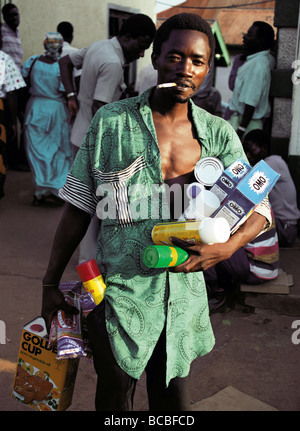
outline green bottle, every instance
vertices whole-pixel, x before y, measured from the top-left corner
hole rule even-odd
[[[178,247],[166,245],[151,245],[146,247],[143,253],[143,261],[146,266],[150,268],[162,268],[173,267],[179,265],[183,263],[188,259],[189,255],[186,251]]]

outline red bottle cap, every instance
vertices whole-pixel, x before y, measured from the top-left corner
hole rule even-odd
[[[96,259],[93,259],[76,266],[76,268],[78,272],[82,282],[85,282],[94,278],[98,277],[101,273],[99,269],[95,260]]]

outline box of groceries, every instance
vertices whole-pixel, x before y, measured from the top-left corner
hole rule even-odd
[[[48,411],[59,411],[66,410],[71,404],[79,361],[79,358],[86,355],[83,343],[80,313],[73,316],[68,316],[59,309],[56,318],[52,322],[50,333],[48,337],[43,317],[37,317],[25,325],[22,331],[15,377],[12,392],[12,397],[37,410]],[[75,306],[80,310],[79,302],[82,283],[77,281],[60,282],[59,288],[64,295],[67,302]]]
[[[12,397],[36,410],[43,411],[59,411],[66,410],[71,404],[79,360],[78,358],[65,359],[61,360],[57,359],[57,345],[51,346],[48,339],[44,321],[42,317],[37,317],[23,327],[17,363],[17,367],[12,390]]]
[[[210,191],[214,193],[219,199],[222,205],[226,199],[235,189],[237,185],[246,174],[251,170],[251,166],[242,159],[240,158],[233,163],[223,171],[221,175],[211,188]]]
[[[243,177],[237,184],[232,192],[227,197],[223,203],[215,212],[211,217],[224,217],[228,222],[230,226],[231,232],[234,232],[238,226],[244,222],[257,206],[268,194],[270,192],[277,181],[280,175],[276,172],[263,160],[261,160],[250,170]]]

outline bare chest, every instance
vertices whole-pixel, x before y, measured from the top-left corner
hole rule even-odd
[[[191,172],[199,159],[201,154],[201,148],[198,140],[197,140],[190,123],[184,125],[169,127],[156,127],[157,137],[161,155],[161,167],[164,180],[171,180]]]

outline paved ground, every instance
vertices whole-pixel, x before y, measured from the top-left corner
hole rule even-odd
[[[300,374],[299,370],[300,354],[300,245],[298,241],[294,248],[281,250],[281,267],[288,273],[293,274],[294,284],[289,295],[260,294],[246,296],[246,305],[237,304],[234,309],[228,308],[211,316],[216,338],[216,346],[211,353],[193,362],[191,377],[191,402],[196,410],[265,410],[300,411]],[[29,411],[28,407],[14,400],[10,396],[18,352],[22,326],[40,314],[41,294],[41,281],[46,267],[55,230],[63,209],[56,207],[31,207],[33,190],[29,173],[14,172],[10,171],[7,178],[6,197],[0,201],[0,284],[1,288],[0,321],[5,322],[6,342],[0,345],[0,411]],[[95,409],[93,401],[96,379],[93,367],[85,360],[81,360],[72,404],[68,411],[86,411]],[[135,411],[147,410],[147,400],[144,374],[138,383],[135,401]],[[75,266],[78,261],[76,252],[64,276],[64,280],[73,280],[78,278]]]

